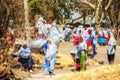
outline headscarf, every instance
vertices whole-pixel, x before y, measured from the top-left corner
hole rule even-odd
[[[28,44],[25,42],[23,42],[22,45],[22,47]]]
[[[89,28],[88,33],[92,33],[92,29],[90,29]]]
[[[108,43],[108,44],[112,45],[116,45],[116,41],[114,36],[112,32],[110,30],[109,34],[110,32],[110,39]]]
[[[56,23],[54,23],[53,22],[52,27],[57,27]]]

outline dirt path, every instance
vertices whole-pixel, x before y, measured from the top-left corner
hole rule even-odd
[[[73,66],[71,67],[68,66],[71,65],[73,63],[70,55],[70,51],[76,48],[76,46],[73,46],[71,42],[63,42],[60,44],[58,56],[62,58],[63,59],[59,59],[58,62],[62,64],[60,65],[67,65],[62,69],[55,69],[55,73],[52,77],[48,75],[48,73],[41,72],[39,73],[31,74],[30,78],[24,79],[27,80],[53,80],[58,79],[56,78],[66,75],[70,75],[68,74],[74,73],[70,70],[74,68]],[[98,46],[98,51],[97,49],[98,54],[96,55],[94,59],[98,61],[104,61],[104,65],[107,64],[108,64],[106,50],[107,47],[105,46],[100,47],[102,46]],[[115,58],[115,62],[120,62],[120,56],[119,51],[120,53],[120,47],[117,47]],[[90,65],[92,66],[88,66],[88,69],[96,67],[100,67],[101,66]]]

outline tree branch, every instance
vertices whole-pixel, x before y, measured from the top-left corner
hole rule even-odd
[[[77,20],[83,17],[83,15],[73,20],[72,19],[72,23]]]
[[[109,0],[109,1],[106,7],[105,6],[105,10],[108,10],[109,7],[112,2],[112,0]]]
[[[79,0],[83,3],[88,4],[91,8],[95,9],[95,5],[94,5],[86,0]]]

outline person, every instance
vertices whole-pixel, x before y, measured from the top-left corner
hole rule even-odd
[[[106,35],[104,28],[100,28],[102,29],[98,32],[98,43],[101,45],[105,45],[107,41],[106,40],[107,33]]]
[[[5,35],[6,40],[10,48],[11,47],[13,46],[14,36],[14,35],[10,29],[11,28],[8,28],[7,33]]]
[[[57,48],[59,48],[60,36],[56,23],[52,23],[52,27],[50,28],[50,32],[48,37],[56,44]]]
[[[75,30],[73,37],[73,41],[74,45],[78,45],[80,41],[80,36],[79,38],[76,34],[76,32]]]
[[[87,53],[88,57],[88,58],[92,58],[92,53],[93,45],[92,47],[93,41],[92,30],[90,28],[88,31],[89,36],[86,40],[87,45],[88,49],[88,55]]]
[[[77,54],[77,49],[73,50],[71,52],[72,59],[73,59],[76,70],[76,71],[80,71],[80,62],[79,58]]]
[[[78,46],[78,47],[77,51],[78,50],[77,54],[78,54],[80,61],[80,70],[86,70],[86,62],[87,58],[86,60],[87,56],[86,58],[87,49],[87,45],[85,41],[85,39],[84,41],[82,37],[81,39],[81,41]]]
[[[35,64],[33,59],[32,59],[30,47],[29,49],[26,43],[27,42],[23,42],[21,47],[19,51],[18,50],[19,56],[18,61],[21,63],[24,68],[24,71],[34,72],[32,70],[32,66],[35,65],[36,67],[36,64]]]
[[[36,38],[37,40],[42,39],[46,39],[46,36],[37,28],[39,27],[35,27],[35,32]]]
[[[94,58],[94,57],[97,53],[96,49],[97,51],[97,41],[96,34],[96,30],[94,26],[92,33],[93,40],[92,49],[92,58]]]
[[[51,75],[55,72],[54,71],[56,60],[57,47],[55,43],[53,43],[51,39],[48,39],[46,44],[44,44],[44,49],[45,57],[44,62],[42,66],[42,70],[46,72],[49,72],[49,75]]]
[[[109,30],[108,32],[108,36],[109,40],[108,43],[107,52],[108,60],[109,64],[113,64],[114,63],[114,59],[116,48],[116,41],[112,32]]]

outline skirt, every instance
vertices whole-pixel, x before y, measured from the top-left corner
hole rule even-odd
[[[29,70],[32,69],[32,65],[34,65],[35,64],[32,58],[25,58],[19,57],[18,61],[21,63],[24,68],[25,69]]]
[[[107,42],[106,38],[98,38],[98,41],[96,42],[101,43],[107,44],[105,43]]]

